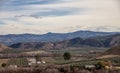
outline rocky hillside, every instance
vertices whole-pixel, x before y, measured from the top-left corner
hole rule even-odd
[[[66,40],[58,42],[31,42],[17,43],[10,46],[10,47],[14,48],[27,49],[59,49],[71,47],[79,47],[84,46],[99,47],[110,47],[120,45],[120,34],[116,34],[118,35],[112,35],[101,37],[87,38],[86,39],[80,38],[80,37],[68,40]]]

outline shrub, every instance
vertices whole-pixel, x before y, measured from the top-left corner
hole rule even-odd
[[[96,69],[101,69],[105,67],[105,63],[102,61],[98,62],[96,65]]]

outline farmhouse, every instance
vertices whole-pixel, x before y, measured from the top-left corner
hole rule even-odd
[[[47,62],[43,61],[38,61],[34,58],[30,58],[26,59],[28,60],[28,65],[32,66],[30,65],[36,65],[37,63],[37,65],[41,64],[45,64]]]
[[[90,69],[95,69],[96,66],[94,65],[85,65],[85,68]]]
[[[17,68],[19,66],[15,65],[9,65],[10,68]]]

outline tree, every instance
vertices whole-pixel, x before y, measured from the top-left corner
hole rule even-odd
[[[6,67],[6,63],[2,63],[1,65],[2,67]]]
[[[70,60],[71,58],[71,54],[69,52],[65,52],[63,56],[64,58],[64,60]]]

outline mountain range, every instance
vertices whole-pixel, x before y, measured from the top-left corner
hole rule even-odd
[[[26,49],[47,49],[45,50],[50,49],[63,49],[71,47],[77,47],[78,48],[84,46],[99,47],[111,47],[115,46],[120,45],[120,34],[116,34],[112,35],[102,36],[95,37],[83,38],[79,37],[71,39],[61,41],[55,42],[23,42],[10,45],[9,47],[13,48]]]
[[[90,38],[91,37],[104,36],[116,34],[119,32],[101,32],[87,31],[75,31],[77,32],[65,33],[51,33],[51,32],[44,34],[12,34],[4,35],[0,35],[0,43],[8,45],[11,45],[16,43],[25,42],[54,42],[61,41],[69,39],[78,38],[76,37],[81,37],[83,39]]]

